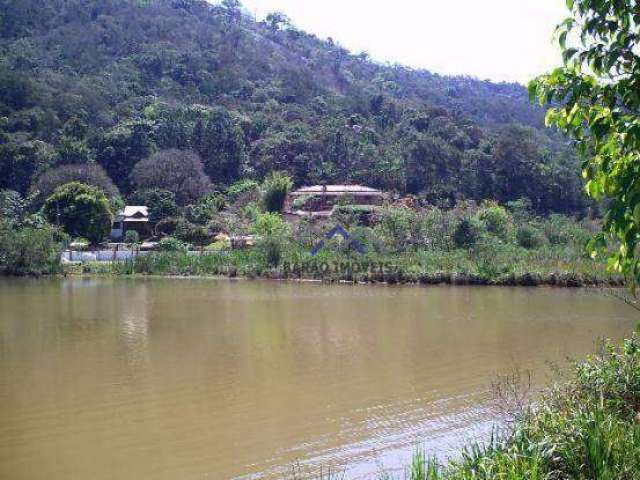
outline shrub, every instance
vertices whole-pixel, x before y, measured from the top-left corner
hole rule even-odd
[[[231,248],[230,241],[228,240],[218,240],[205,247],[206,252],[207,251],[211,251],[215,252],[219,251],[223,251]]]
[[[433,249],[445,250],[449,250],[453,247],[452,242],[453,235],[457,221],[453,214],[444,211],[436,207],[428,210],[425,214],[420,217],[420,228],[421,234],[424,238],[424,245]]]
[[[507,202],[506,206],[518,223],[519,222],[525,221],[531,217],[532,204],[529,198],[521,198],[514,201]]]
[[[140,241],[140,237],[137,231],[133,230],[130,230],[126,231],[124,239],[125,243],[130,244],[138,244]]]
[[[293,237],[294,241],[306,248],[311,248],[318,239],[321,234],[320,228],[317,225],[311,218],[306,217],[302,217],[299,222],[296,223],[293,232]]]
[[[366,252],[385,253],[386,251],[384,242],[375,232],[372,228],[361,226],[357,226],[349,229],[350,239],[356,241],[363,246]]]
[[[455,246],[459,248],[469,248],[475,245],[480,239],[483,233],[483,225],[476,219],[467,217],[460,220],[454,231],[453,238]]]
[[[267,212],[265,213],[258,213],[255,220],[253,228],[254,233],[259,236],[270,237],[288,237],[290,234],[290,228],[287,222],[282,217],[282,216],[276,213]]]
[[[510,244],[505,244],[501,242],[494,237],[487,237],[473,247],[470,252],[470,259],[475,265],[478,274],[488,280],[495,280],[501,275],[508,273],[513,266],[512,256],[511,253],[516,247]]]
[[[216,213],[220,212],[225,207],[225,199],[219,194],[209,194],[199,199],[197,203],[192,205],[188,205],[185,209],[185,216],[190,222],[203,225],[213,219]]]
[[[64,244],[68,239],[56,229],[48,225],[37,228],[28,227],[17,230],[9,227],[6,223],[0,220],[0,271],[5,274],[20,275],[36,275],[59,272],[60,266],[60,255]]]
[[[79,237],[72,239],[69,245],[69,247],[73,249],[74,250],[78,250],[80,251],[87,250],[90,244],[89,240],[85,238]]]
[[[310,195],[304,195],[298,197],[293,200],[292,204],[293,210],[304,210],[305,207],[307,203],[308,202],[314,197]]]
[[[334,218],[340,223],[351,226],[354,225],[370,225],[375,211],[375,207],[364,205],[337,205],[333,207],[331,215]]]
[[[158,250],[165,252],[181,252],[186,253],[188,250],[188,244],[185,243],[174,237],[169,236],[162,239],[158,242]]]
[[[266,212],[258,214],[254,223],[253,230],[258,237],[257,245],[259,253],[261,254],[268,265],[273,266],[279,265],[283,250],[290,236],[290,227],[282,218],[279,214]]]
[[[211,243],[212,237],[207,227],[200,225],[193,224],[184,219],[180,219],[177,223],[175,233],[176,237],[185,242],[200,245],[205,245]]]
[[[562,215],[554,214],[549,217],[545,222],[543,227],[545,236],[552,245],[560,245],[575,244],[580,246],[585,245],[591,236],[589,232],[573,219]]]
[[[239,197],[259,191],[259,185],[256,181],[249,179],[244,179],[239,181],[232,184],[227,190],[227,195],[230,201],[234,202],[239,199]]]
[[[411,209],[404,207],[399,208],[389,207],[382,210],[378,218],[378,226],[377,230],[387,245],[396,251],[402,250],[411,244],[416,243],[419,237],[419,231],[420,225],[417,214]]]
[[[265,179],[262,186],[263,192],[262,200],[264,209],[268,212],[281,212],[284,206],[284,203],[289,192],[293,185],[291,178],[284,172],[275,171],[268,175]]]
[[[165,218],[157,223],[155,227],[155,231],[156,235],[167,236],[173,235],[175,232],[177,227],[178,221],[176,218]]]
[[[502,239],[506,239],[509,229],[509,224],[510,220],[509,215],[503,207],[496,205],[492,205],[480,211],[478,215],[479,220],[483,222],[487,231],[492,234],[493,234]]]
[[[17,226],[21,224],[26,212],[27,203],[18,192],[11,190],[0,190],[0,218],[4,219],[10,226]]]
[[[516,232],[516,238],[518,245],[524,248],[529,249],[536,249],[542,246],[544,242],[544,239],[542,234],[538,229],[531,225],[525,225],[518,228]]]

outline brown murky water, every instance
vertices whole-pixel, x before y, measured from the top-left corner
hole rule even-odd
[[[347,466],[346,478],[363,478],[384,468],[399,468],[418,444],[445,458],[467,439],[485,435],[497,418],[488,405],[490,384],[498,374],[508,374],[515,367],[533,370],[536,381],[546,381],[547,363],[592,352],[598,337],[623,337],[634,327],[638,313],[623,304],[592,291],[510,288],[336,286],[186,279],[0,280],[0,479],[185,479],[286,478],[295,461],[305,466]]]

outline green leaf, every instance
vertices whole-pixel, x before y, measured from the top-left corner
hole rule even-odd
[[[578,51],[576,48],[569,48],[562,53],[563,62],[566,64],[575,56]]]
[[[591,180],[587,182],[586,187],[587,192],[591,197],[595,199],[599,199],[601,195],[601,190],[602,190],[601,186],[598,181],[594,180]]]
[[[566,40],[568,32],[566,31],[564,31],[560,34],[559,39],[559,44],[562,50],[563,48],[563,51],[566,47]]]
[[[635,223],[640,225],[640,203],[636,205],[633,211],[633,215],[635,222]]]

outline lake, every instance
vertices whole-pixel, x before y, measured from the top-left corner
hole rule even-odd
[[[228,479],[287,478],[297,462],[305,473],[321,466],[346,469],[346,479],[366,478],[382,469],[397,469],[407,462],[417,446],[445,460],[470,438],[485,438],[500,418],[491,403],[491,384],[498,376],[511,374],[515,368],[532,371],[535,385],[547,382],[551,363],[566,364],[567,357],[580,358],[595,350],[600,337],[619,338],[630,334],[639,317],[635,310],[594,290],[487,287],[382,287],[201,279],[121,278],[75,278],[67,279],[0,279],[0,479]]]

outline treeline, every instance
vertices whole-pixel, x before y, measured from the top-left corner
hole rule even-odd
[[[568,143],[542,128],[542,111],[529,105],[524,88],[513,84],[495,84],[467,78],[451,78],[401,67],[376,64],[364,54],[353,55],[330,39],[323,40],[295,28],[283,14],[271,14],[264,22],[256,22],[233,0],[214,5],[198,0],[0,0],[0,187],[36,197],[34,205],[41,205],[57,186],[74,180],[101,188],[109,198],[120,196],[131,202],[141,191],[156,187],[173,192],[182,207],[244,179],[262,180],[270,171],[285,170],[296,184],[359,182],[403,195],[414,194],[427,203],[450,207],[462,199],[493,199],[503,203],[525,197],[538,212],[584,213],[588,206],[580,185],[578,160]]]

